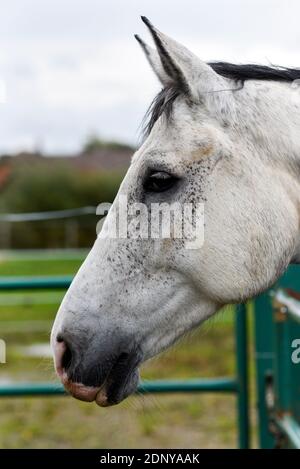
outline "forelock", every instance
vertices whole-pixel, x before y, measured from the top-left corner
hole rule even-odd
[[[144,118],[143,123],[143,136],[146,137],[150,134],[151,131],[158,119],[162,116],[168,121],[170,120],[172,113],[173,107],[175,100],[184,93],[181,88],[174,85],[170,85],[162,89],[153,100],[148,109]]]

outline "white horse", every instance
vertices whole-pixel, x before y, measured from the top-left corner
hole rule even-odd
[[[186,332],[197,326],[226,304],[242,302],[269,288],[291,263],[300,260],[300,90],[297,86],[300,70],[249,65],[237,65],[222,63],[206,64],[184,47],[160,32],[143,16],[157,47],[153,50],[137,37],[163,87],[150,109],[146,139],[136,153],[102,229],[90,253],[77,274],[61,305],[54,324],[51,339],[57,372],[67,390],[75,397],[105,406],[117,403],[137,389],[139,365],[170,345]],[[188,248],[189,239],[174,236],[177,221],[169,238],[136,236],[136,224],[129,223],[125,236],[115,236],[113,222],[120,211],[119,201],[126,196],[129,205],[140,203],[151,211],[152,204],[204,204],[204,243],[196,249]]]

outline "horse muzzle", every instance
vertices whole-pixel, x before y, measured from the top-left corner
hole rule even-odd
[[[142,355],[138,347],[134,346],[127,340],[122,340],[117,343],[115,338],[113,341],[104,341],[110,346],[102,347],[100,350],[91,343],[85,347],[80,346],[76,341],[71,339],[70,334],[66,333],[59,333],[54,340],[53,348],[55,365],[56,371],[61,381],[68,392],[77,399],[89,402],[95,401],[100,406],[104,407],[117,404],[136,391],[139,380],[139,376],[138,367],[142,360]]]

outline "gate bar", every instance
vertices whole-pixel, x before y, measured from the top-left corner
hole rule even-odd
[[[7,291],[14,290],[12,291],[33,289],[35,290],[40,289],[68,289],[73,279],[73,276],[53,276],[51,277],[45,276],[41,277],[1,277],[0,282],[0,291]]]
[[[294,298],[288,294],[283,290],[277,290],[279,291],[275,294],[274,298],[278,303],[286,308],[286,311],[282,314],[288,314],[289,317],[297,322],[300,322],[300,301]]]
[[[236,380],[229,378],[219,378],[213,379],[205,378],[203,379],[177,380],[160,380],[141,382],[137,391],[139,394],[154,393],[164,393],[175,392],[179,393],[184,392],[206,392],[237,393],[238,387]],[[27,383],[1,384],[0,389],[0,397],[40,396],[63,395],[68,395],[62,385],[58,383],[41,383]]]
[[[295,449],[300,449],[300,427],[299,425],[292,416],[288,415],[283,415],[281,419],[279,416],[276,420],[276,423],[280,429],[287,438],[290,445]]]

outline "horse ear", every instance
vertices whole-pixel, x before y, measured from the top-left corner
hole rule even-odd
[[[162,65],[162,63],[159,55],[157,51],[148,45],[136,34],[134,36],[142,48],[149,63],[162,85],[165,87],[171,84],[172,80],[171,79],[166,73]]]
[[[210,65],[202,61],[185,47],[167,36],[154,27],[146,17],[142,16],[141,18],[148,28],[155,42],[163,70],[172,83],[182,89],[191,100],[196,102],[203,101],[208,94],[212,94],[217,91],[229,90],[228,80],[216,73]]]

